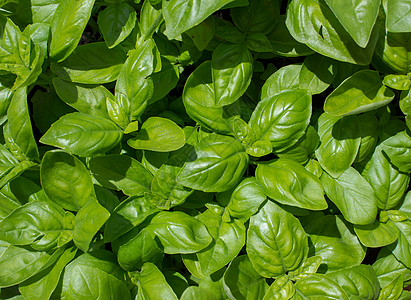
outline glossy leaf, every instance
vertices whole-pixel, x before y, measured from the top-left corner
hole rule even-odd
[[[340,217],[331,215],[326,215],[313,220],[306,226],[304,228],[308,235],[311,243],[309,256],[314,255],[321,256],[322,260],[322,264],[320,267],[320,271],[322,270],[333,271],[358,265],[362,262],[365,256],[365,249],[360,243],[349,224]]]
[[[326,0],[327,5],[329,6],[341,24],[359,46],[366,47],[371,36],[373,28],[377,18],[381,1],[377,0],[359,0],[348,3],[344,3],[334,0]]]
[[[264,296],[263,300],[267,300],[271,299],[275,300],[284,299],[291,299],[291,298],[295,293],[295,288],[293,282],[285,275],[284,275],[277,278],[276,279],[270,286],[270,287],[267,292]]]
[[[264,140],[268,140],[272,143],[274,151],[282,151],[296,143],[303,135],[308,125],[312,110],[310,95],[306,91],[300,90],[288,91],[264,99],[258,104],[253,113],[249,122],[250,127],[254,130],[257,139]]]
[[[387,30],[391,32],[409,32],[409,24],[411,20],[411,7],[409,2],[404,0],[388,0],[387,3]]]
[[[183,130],[176,124],[172,121],[168,119],[157,117],[151,117],[144,122],[140,130],[137,135],[133,138],[127,141],[130,146],[136,149],[148,150],[153,151],[164,152],[168,152],[177,150],[184,146],[185,142],[185,135]]]
[[[229,299],[238,299],[247,300],[258,299],[262,299],[269,287],[264,278],[260,276],[254,268],[246,254],[241,256],[239,256],[232,261],[226,270],[224,274],[223,280],[223,284],[224,290],[227,295]]]
[[[400,297],[403,291],[403,279],[404,279],[402,275],[401,275],[397,277],[381,290],[380,294],[378,299],[385,299],[389,300],[394,299],[400,299]]]
[[[296,290],[295,297],[290,299],[300,299],[321,298],[346,300],[350,299],[344,290],[334,281],[322,274],[313,274],[313,275],[303,279],[296,282],[295,287]]]
[[[95,1],[93,0],[82,1],[72,0],[65,0],[60,2],[54,14],[51,26],[51,34],[50,55],[53,60],[60,62],[67,58],[77,46],[83,32],[91,15],[92,9]]]
[[[222,43],[214,50],[211,62],[212,75],[214,94],[215,99],[214,100],[213,106],[220,107],[234,103],[240,96],[242,96],[251,82],[253,62],[251,52],[243,45],[235,45]]]
[[[390,221],[390,225],[391,224],[399,230],[399,234],[398,241],[394,244],[390,246],[390,248],[395,257],[406,266],[410,269],[411,263],[411,240],[410,236],[411,228],[411,221],[409,220],[400,222],[394,222]]]
[[[391,137],[385,140],[382,144],[382,149],[387,155],[391,163],[401,172],[411,173],[411,138],[406,131],[402,131]]]
[[[250,224],[247,233],[247,242],[246,246],[248,257],[256,270],[262,277],[276,277],[298,268],[306,258],[308,253],[308,241],[307,236],[298,219],[269,200],[260,210],[258,213],[250,218]]]
[[[314,152],[322,168],[333,177],[335,178],[339,177],[342,173],[348,169],[350,165],[354,162],[358,152],[361,140],[357,133],[359,125],[358,120],[356,116],[343,117],[343,118],[334,117],[326,113],[323,113],[318,120],[318,134],[320,138],[320,147]]]
[[[56,63],[51,65],[51,70],[59,77],[63,80],[86,84],[100,84],[115,81],[119,75],[122,65],[126,61],[126,56],[124,51],[120,46],[112,49],[108,49],[105,43],[99,42],[80,46],[75,49],[72,54],[65,59],[64,62],[57,64]]]
[[[103,11],[99,13],[98,20],[97,22],[102,33],[106,44],[109,48],[113,48],[121,42],[130,34],[134,27],[136,23],[136,12],[131,6],[126,3],[119,3],[121,4],[107,6]]]
[[[41,137],[40,142],[49,145],[64,149],[71,153],[81,156],[92,156],[96,154],[103,154],[116,146],[122,137],[122,131],[116,124],[109,120],[101,117],[93,116],[81,113],[73,113],[65,115],[52,125],[50,129]]]
[[[367,247],[382,247],[394,243],[398,238],[398,231],[392,226],[388,224],[382,223],[376,220],[375,222],[369,225],[358,225],[354,226],[355,232],[362,244]]]
[[[345,30],[334,14],[324,1],[302,0],[293,0],[288,7],[287,14],[286,24],[291,34],[298,42],[303,43],[322,55],[338,60],[355,64],[366,65],[370,63],[376,42],[376,30],[371,35],[370,40],[365,47],[359,46]]]
[[[275,95],[286,90],[293,90],[299,88],[299,75],[302,69],[302,64],[293,64],[282,67],[278,70],[268,78],[262,87],[261,92],[261,100]]]
[[[105,295],[105,297],[119,299],[131,299],[130,292],[125,281],[125,273],[117,264],[114,255],[107,251],[103,250],[96,250],[89,254],[87,253],[81,255],[65,267],[61,293],[63,298],[69,298],[84,299],[97,298],[101,295]]]
[[[243,175],[248,162],[248,156],[244,151],[243,146],[237,141],[230,137],[213,134],[201,140],[199,144],[195,147],[197,157],[195,161],[185,163],[177,178],[178,183],[193,189],[209,192],[219,192],[227,190],[234,187],[239,181]]]
[[[246,230],[242,222],[235,220],[232,222],[225,222],[220,215],[215,213],[210,210],[207,210],[196,218],[206,225],[208,231],[214,239],[207,248],[195,254],[191,254],[183,255],[183,261],[188,270],[195,276],[199,278],[208,276],[222,268],[233,260],[239,253],[245,244]]]
[[[328,207],[324,197],[324,191],[318,178],[316,177],[299,164],[293,161],[285,159],[279,159],[274,162],[269,164],[262,164],[257,166],[256,173],[256,178],[262,187],[267,196],[276,201],[286,205],[289,205],[312,210],[322,210]]]
[[[373,189],[370,185],[354,168],[350,167],[337,178],[333,178],[325,172],[320,178],[326,194],[334,204],[336,204],[346,220],[357,225],[364,225],[373,223],[377,214],[377,205],[378,199]]]
[[[324,110],[329,114],[335,116],[343,116],[361,113],[373,110],[386,105],[394,99],[394,93],[383,85],[377,72],[369,70],[362,70],[349,77],[328,96],[324,104]]]
[[[163,0],[162,4],[163,14],[167,29],[166,34],[169,39],[174,39],[189,29],[200,23],[213,13],[234,0],[201,1],[195,0]]]
[[[80,210],[90,199],[94,197],[94,189],[91,177],[88,170],[80,160],[66,152],[58,150],[54,151],[49,151],[44,155],[40,170],[41,176],[41,183],[46,193],[51,200],[66,209],[74,211]]]
[[[212,238],[204,224],[192,217],[182,212],[174,211],[176,212],[161,212],[153,218],[147,228],[151,232],[158,238],[164,248],[164,253],[171,254],[182,253],[180,254],[195,253],[207,247],[212,242]]]

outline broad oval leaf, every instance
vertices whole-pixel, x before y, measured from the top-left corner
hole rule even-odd
[[[34,201],[28,203],[25,205],[18,208],[0,222],[0,239],[14,245],[30,245],[34,248],[40,250],[48,250],[57,244],[57,240],[64,229],[63,219],[64,217],[64,211],[58,206],[52,203],[44,202]]]
[[[327,273],[327,277],[335,281],[339,286],[343,288],[349,297],[349,299],[377,299],[380,291],[380,287],[379,283],[378,278],[373,268],[369,265],[361,265],[348,268],[344,269],[334,272]]]
[[[302,279],[296,282],[295,287],[296,291],[297,299],[325,299],[346,300],[350,299],[344,290],[334,281],[322,274],[312,274],[311,276]]]
[[[411,266],[411,220],[404,220],[406,221],[397,222],[389,221],[389,224],[398,229],[399,234],[398,241],[394,244],[390,245],[389,248],[397,259],[401,262],[407,267],[410,268]]]
[[[60,2],[55,12],[51,25],[51,32],[50,55],[51,58],[56,61],[62,61],[67,58],[76,47],[88,22],[91,15],[92,10],[95,0],[89,0],[82,1],[72,0],[65,0]]]
[[[379,10],[381,1],[379,0],[357,0],[349,2],[343,2],[336,0],[325,0],[327,4],[331,9],[344,28],[360,47],[366,47],[370,39]]]
[[[366,65],[370,63],[376,43],[376,36],[377,32],[373,31],[368,44],[364,47],[359,46],[346,31],[330,9],[326,4],[324,0],[317,1],[311,0],[294,0],[288,5],[286,24],[292,36],[298,41],[305,44],[317,52],[323,55],[338,60],[355,64]]]
[[[34,275],[43,267],[46,265],[53,256],[52,254],[45,251],[35,251],[27,249],[23,247],[14,246],[6,242],[0,241],[0,286],[1,288],[15,285],[20,283]]]
[[[60,63],[53,63],[51,66],[51,71],[59,77],[64,80],[78,83],[91,84],[101,84],[115,81],[119,75],[122,66],[126,59],[125,51],[120,46],[112,49],[108,49],[105,43],[101,42],[91,43],[77,47],[69,57]]]
[[[295,293],[295,288],[293,282],[285,275],[284,275],[275,279],[275,280],[270,286],[270,287],[267,292],[264,296],[263,300],[273,300],[290,299]]]
[[[158,267],[149,261],[142,266],[141,271],[138,276],[138,293],[135,300],[152,299],[165,299],[176,300],[178,299],[172,288],[171,288],[162,272],[157,268]]]
[[[387,3],[386,13],[387,15],[387,20],[386,22],[387,30],[391,32],[409,32],[409,25],[411,21],[411,5],[409,1],[405,0],[388,0]]]
[[[272,199],[283,204],[313,210],[325,210],[328,206],[324,197],[324,191],[319,180],[316,176],[309,172],[302,166],[298,163],[294,161],[286,159],[279,159],[274,162],[269,164],[261,164],[257,166],[256,173],[256,179],[262,187],[266,195]]]
[[[99,13],[97,23],[103,35],[105,43],[109,48],[113,48],[125,39],[131,32],[136,24],[137,17],[136,16],[136,11],[128,4],[123,2],[118,4],[112,5],[107,6],[104,10]]]
[[[395,135],[385,140],[382,144],[382,149],[387,155],[390,161],[400,172],[411,173],[411,138],[406,131],[401,131]]]
[[[316,255],[322,257],[322,264],[320,267],[319,271],[334,271],[358,265],[363,261],[366,253],[365,248],[360,243],[349,224],[339,216],[330,215],[326,215],[314,219],[309,223],[304,228],[308,235],[310,240],[310,256]]]
[[[368,182],[353,168],[350,167],[336,179],[324,172],[320,178],[326,194],[330,199],[339,209],[347,221],[357,225],[365,225],[373,223],[375,221],[377,213],[377,205],[378,199],[375,192]]]
[[[364,177],[367,180],[374,190],[377,197],[377,204],[378,208],[385,210],[393,208],[401,202],[410,182],[410,178],[408,174],[401,172],[394,168],[382,151],[382,147],[378,146],[373,154],[371,159],[367,165],[367,171]]]
[[[264,277],[276,277],[298,268],[306,258],[308,253],[308,238],[298,219],[271,201],[267,201],[257,214],[250,218],[250,224],[247,233],[247,242],[246,244],[247,254],[252,264],[258,273]]]
[[[224,6],[234,1],[235,0],[208,0],[204,1],[194,0],[162,0],[162,11],[166,25],[166,31],[165,33],[169,39],[175,39],[184,32],[200,23],[216,11],[220,9]]]
[[[154,213],[159,211],[159,209],[155,207],[143,196],[137,197],[131,197],[125,200],[118,205],[111,214],[105,225],[104,238],[106,242],[110,242],[122,235],[126,233],[135,227],[139,225],[149,216]]]
[[[71,113],[63,116],[59,120],[52,124],[51,128],[41,137],[40,142],[49,145],[64,149],[72,153],[83,157],[96,155],[97,154],[103,154],[116,146],[120,141],[123,134],[121,129],[112,121],[104,118],[81,113]]]
[[[302,90],[284,91],[272,97],[268,97],[259,102],[252,115],[249,122],[249,126],[254,130],[257,139],[264,140],[268,140],[272,143],[274,152],[283,151],[296,143],[304,134],[310,119],[312,110],[311,97],[306,91]]]
[[[398,231],[392,226],[388,224],[382,223],[377,220],[373,223],[368,225],[355,225],[354,230],[359,239],[364,246],[368,247],[372,247],[376,248],[385,246],[394,243],[398,238]]]
[[[58,150],[50,151],[45,154],[42,161],[40,172],[41,183],[46,193],[51,200],[67,210],[76,211],[80,210],[88,201],[94,197],[94,189],[91,177],[88,170],[80,160],[66,152]]]
[[[159,212],[150,222],[150,224],[145,228],[158,238],[164,248],[164,253],[171,254],[175,254],[179,253],[182,254],[195,253],[207,247],[212,241],[212,237],[203,223],[192,217],[182,212],[176,211],[172,212]]]
[[[201,251],[194,254],[183,255],[183,261],[188,270],[195,276],[198,278],[208,276],[222,268],[233,260],[239,253],[242,248],[245,244],[246,230],[244,225],[240,221],[236,220],[232,222],[224,222],[221,216],[209,209],[196,218],[205,224],[209,232],[213,238],[213,240],[209,246]]]
[[[90,253],[86,253],[81,255],[65,267],[62,283],[61,295],[63,299],[67,298],[84,299],[98,299],[102,295],[110,299],[120,299],[131,300],[130,292],[126,284],[126,276],[124,271],[119,267],[113,254],[104,250],[96,250]]]
[[[324,110],[329,114],[335,116],[343,116],[362,113],[373,110],[386,105],[394,99],[394,92],[383,85],[378,73],[378,72],[370,70],[362,70],[349,77],[334,90],[326,99],[324,105]]]
[[[153,178],[149,171],[147,171],[141,163],[131,157],[124,155],[109,155],[94,157],[89,161],[89,168],[95,179],[106,188],[123,191],[126,195],[133,196],[140,196],[149,191],[151,182]]]
[[[261,99],[268,98],[287,90],[293,90],[299,88],[299,75],[302,69],[302,64],[291,64],[281,68],[272,74],[266,81],[262,87],[261,92]]]
[[[320,139],[320,146],[315,152],[316,157],[322,168],[332,176],[338,178],[344,171],[348,169],[355,160],[360,146],[361,140],[359,135],[358,137],[359,122],[356,116],[350,116],[341,118],[332,116],[324,112],[318,119],[318,132]]]
[[[266,293],[269,287],[265,280],[254,268],[246,254],[235,258],[230,264],[226,270],[223,277],[223,288],[229,299],[234,300],[234,299],[249,300],[262,299]]]
[[[214,94],[214,107],[222,107],[234,103],[238,98],[244,94],[250,84],[253,72],[253,59],[250,51],[243,45],[237,45],[222,43],[213,51],[211,63],[212,75]]]
[[[169,119],[158,117],[149,117],[142,125],[140,130],[135,137],[126,141],[132,148],[146,150],[162,152],[169,152],[177,150],[184,146],[185,142],[185,133],[179,126]]]
[[[186,162],[180,172],[177,178],[178,183],[193,189],[200,190],[207,192],[221,192],[234,187],[239,181],[244,173],[247,166],[249,158],[240,142],[231,137],[212,134],[207,137],[202,139],[195,149],[197,156],[196,160],[190,162]]]

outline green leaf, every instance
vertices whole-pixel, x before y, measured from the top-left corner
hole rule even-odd
[[[248,220],[251,216],[257,212],[261,204],[266,200],[266,196],[264,192],[259,184],[254,177],[250,177],[245,179],[236,187],[231,196],[228,205],[226,206],[224,214],[234,218],[239,219]]]
[[[176,300],[178,299],[176,295],[170,286],[167,282],[166,279],[162,273],[153,263],[147,262],[142,267],[141,271],[137,277],[139,290],[137,295],[136,300],[151,299],[165,299]]]
[[[377,197],[377,207],[385,210],[393,208],[401,202],[409,184],[410,178],[408,174],[400,172],[395,168],[391,164],[384,154],[381,146],[378,146],[367,166],[367,172],[364,177],[370,184],[374,190]]]
[[[155,207],[143,196],[137,197],[131,197],[125,200],[118,205],[111,214],[110,218],[106,222],[104,233],[104,238],[107,243],[126,233],[143,222],[147,217],[159,211],[159,209]]]
[[[289,5],[287,9],[287,15],[286,24],[292,36],[299,42],[305,44],[317,52],[325,56],[338,60],[354,64],[365,65],[370,63],[376,42],[376,36],[377,32],[373,31],[369,40],[368,44],[364,47],[359,46],[345,30],[332,11],[326,4],[324,0],[319,1],[309,0],[293,0]]]
[[[182,256],[184,264],[187,268],[195,277],[200,278],[208,276],[222,268],[236,257],[245,244],[246,230],[244,225],[240,221],[236,220],[232,222],[225,222],[221,216],[208,209],[196,218],[206,225],[208,232],[212,235],[213,240],[209,246],[201,251],[194,254],[187,254]]]
[[[305,90],[294,90],[280,93],[274,96],[268,97],[259,102],[252,115],[249,122],[249,126],[254,130],[257,139],[264,140],[269,140],[272,144],[275,152],[279,152],[284,150],[295,144],[304,134],[310,119],[312,110],[311,97]]]
[[[249,50],[243,45],[236,45],[224,43],[221,43],[213,52],[211,63],[213,87],[214,93],[214,100],[213,107],[222,107],[233,103],[241,96],[245,93],[251,81],[253,70],[253,59]]]
[[[58,206],[52,203],[33,201],[16,209],[9,215],[0,222],[0,240],[7,242],[13,245],[31,245],[34,249],[41,250],[48,250],[57,245],[57,240],[61,235],[64,228],[63,220],[64,216],[64,211]]]
[[[51,200],[67,210],[78,211],[91,199],[95,197],[92,179],[87,169],[81,161],[75,157],[63,151],[57,150],[53,151],[48,151],[43,158],[40,171],[41,183],[46,193]]]
[[[355,160],[357,155],[361,140],[357,133],[359,128],[359,121],[356,116],[350,116],[341,118],[332,116],[324,112],[318,119],[318,132],[320,139],[320,146],[315,152],[316,157],[322,168],[334,178],[338,178],[342,173],[348,169]]]
[[[340,270],[335,272],[327,273],[327,277],[335,281],[339,286],[343,288],[349,297],[349,299],[377,299],[380,291],[380,287],[379,283],[378,278],[373,268],[369,265],[360,265]]]
[[[50,129],[41,137],[40,142],[49,145],[64,149],[72,153],[83,157],[96,155],[97,154],[103,154],[116,146],[120,141],[122,137],[122,131],[116,124],[109,120],[104,118],[81,113],[72,113],[62,116],[57,122],[53,123]]]
[[[376,21],[380,6],[381,0],[357,0],[352,2],[346,3],[336,0],[325,0],[327,4],[333,12],[341,24],[359,46],[366,47],[370,39],[374,25]]]
[[[52,254],[44,251],[35,251],[22,247],[14,246],[2,241],[0,243],[0,288],[8,287],[22,282],[36,274],[40,269],[48,263],[52,256]]]
[[[168,152],[177,150],[184,146],[185,142],[185,135],[183,130],[179,126],[169,119],[157,117],[149,117],[142,125],[140,130],[135,137],[127,141],[127,142],[132,148],[146,150],[162,152]]]
[[[287,274],[288,278],[289,278],[293,280],[297,280],[308,277],[317,272],[321,264],[322,260],[321,256],[312,256],[307,258],[301,266],[297,269]]]
[[[294,161],[286,159],[279,159],[274,162],[269,164],[261,164],[257,166],[256,173],[256,179],[262,187],[266,195],[272,199],[283,204],[314,210],[325,210],[328,206],[324,197],[324,192],[319,179],[298,163]]]
[[[51,32],[50,55],[51,58],[56,61],[62,61],[70,55],[77,46],[83,32],[90,18],[93,6],[95,1],[91,0],[80,1],[74,0],[62,0],[55,11],[51,26]]]
[[[166,26],[166,35],[170,40],[176,38],[184,32],[193,27],[199,24],[216,11],[220,9],[224,6],[234,1],[235,0],[215,0],[211,1],[209,0],[205,1],[193,0],[162,0],[162,10]]]
[[[39,156],[36,141],[34,137],[27,102],[27,88],[20,88],[14,93],[7,111],[9,136],[17,148],[16,150],[19,157],[21,159],[38,160]]]
[[[77,213],[74,221],[73,240],[76,246],[84,252],[87,252],[90,244],[95,235],[98,231],[105,223],[111,214],[93,198],[92,200],[85,204]]]
[[[385,76],[383,80],[383,84],[393,89],[404,91],[408,91],[410,89],[411,85],[411,80],[407,77],[409,76],[403,75],[389,74]]]
[[[411,138],[406,131],[401,131],[395,135],[385,140],[382,144],[382,149],[387,155],[391,163],[396,167],[397,167],[400,172],[411,173]]]
[[[146,170],[140,162],[126,155],[108,155],[104,156],[94,157],[89,161],[89,167],[95,179],[106,188],[123,191],[126,195],[133,196],[139,196],[149,191],[152,179],[152,175]]]
[[[152,38],[145,41],[139,41],[135,50],[129,51],[127,59],[123,65],[118,78],[115,89],[117,103],[123,108],[130,121],[133,121],[139,118],[144,111],[147,105],[147,101],[153,96],[153,81],[149,76],[153,73],[155,60],[154,51],[156,46]]]
[[[388,89],[383,85],[377,71],[368,70],[362,70],[349,77],[334,90],[326,99],[324,106],[324,110],[329,114],[335,116],[343,116],[361,113],[373,110],[386,105],[394,99],[394,94],[392,90]]]
[[[277,278],[276,278],[274,282],[270,285],[270,287],[267,292],[264,296],[263,300],[268,300],[273,299],[271,300],[291,299],[295,293],[295,289],[293,283],[286,275],[283,275]]]
[[[307,257],[308,251],[308,241],[307,236],[298,219],[271,201],[267,201],[257,214],[250,218],[250,224],[247,233],[247,242],[246,244],[247,254],[256,271],[263,277],[277,277],[298,268]]]
[[[123,64],[126,60],[125,51],[120,46],[109,50],[104,42],[97,42],[79,46],[62,63],[52,63],[51,68],[52,72],[65,81],[69,81],[86,84],[101,84],[115,81],[118,77]]]
[[[53,292],[56,288],[58,284],[61,274],[68,263],[73,260],[78,250],[74,247],[70,247],[64,251],[62,255],[58,258],[57,262],[51,266],[41,271],[34,276],[27,280],[19,284],[19,290],[25,298],[29,298],[35,300],[40,300],[49,299]]]
[[[257,33],[249,35],[246,38],[246,43],[248,48],[253,51],[258,52],[272,52],[273,50],[270,42],[266,36],[267,35],[265,35],[261,33]]]
[[[164,253],[169,254],[178,254],[176,253],[184,254],[195,253],[207,247],[212,241],[212,237],[209,233],[205,225],[200,221],[182,212],[177,211],[171,212],[165,212],[165,211],[157,214],[150,222],[150,224],[145,228],[158,238],[164,248]]]
[[[266,34],[270,32],[275,26],[277,21],[280,14],[280,4],[276,1],[264,0],[260,1],[256,0],[249,0],[250,4],[247,6],[233,8],[229,11],[235,25],[242,31],[247,34],[259,33]]]
[[[354,230],[359,239],[364,246],[368,247],[372,247],[376,248],[385,246],[394,243],[398,238],[398,231],[393,227],[388,224],[382,223],[377,220],[373,223],[368,225],[355,225]]]
[[[112,97],[112,94],[103,85],[93,86],[72,83],[67,81],[62,80],[59,78],[53,78],[53,85],[60,99],[78,111],[87,114],[95,115],[108,118],[106,103],[106,99]]]
[[[346,300],[350,299],[344,290],[334,281],[322,274],[313,274],[306,278],[300,280],[296,282],[295,287],[295,291],[296,299],[325,299]]]
[[[111,5],[107,6],[104,10],[99,13],[97,23],[103,35],[106,44],[108,48],[112,48],[116,46],[126,38],[130,34],[134,27],[137,19],[136,15],[136,11],[131,6],[126,3],[121,3],[119,4]]]
[[[304,227],[309,237],[310,243],[310,249],[309,256],[315,255],[322,257],[322,264],[319,271],[334,271],[358,265],[363,261],[366,253],[365,248],[360,243],[349,224],[339,216],[330,215],[326,215],[321,217],[313,219],[308,225]]]
[[[281,68],[278,70],[268,78],[262,87],[261,92],[261,99],[270,98],[277,94],[287,90],[293,90],[299,88],[299,75],[302,68],[302,64],[291,64]]]
[[[411,267],[411,220],[406,220],[401,222],[395,222],[389,221],[389,224],[395,227],[399,230],[399,235],[397,243],[393,244],[389,246],[392,252],[397,259],[410,269]]]
[[[229,265],[224,274],[223,281],[224,292],[226,293],[229,299],[236,299],[247,300],[262,299],[266,293],[269,287],[265,280],[265,278],[260,276],[254,268],[247,255],[242,255],[235,258]]]
[[[195,149],[197,157],[194,161],[185,163],[177,178],[178,183],[193,189],[200,190],[207,192],[221,192],[235,187],[243,175],[248,164],[248,156],[244,151],[243,146],[233,138],[216,134],[212,134],[207,137],[202,139]]]
[[[404,280],[403,275],[399,275],[392,281],[386,286],[381,290],[380,294],[378,299],[383,299],[390,300],[399,299],[403,291],[403,286]]]
[[[123,270],[117,265],[115,256],[110,252],[103,250],[95,250],[89,254],[87,253],[81,255],[67,265],[64,271],[61,295],[63,299],[97,299],[103,295],[109,299],[119,299],[130,300],[131,296],[125,280],[126,276]]]
[[[186,33],[193,41],[195,45],[199,51],[203,51],[209,44],[213,38],[215,33],[215,23],[213,18],[209,17],[202,22],[196,26],[186,31]]]
[[[405,0],[388,0],[387,3],[387,18],[386,22],[387,30],[391,32],[409,32],[409,25],[411,21],[411,7],[409,2]]]
[[[315,54],[306,57],[302,66],[301,70],[299,74],[299,84],[300,88],[306,90],[312,94],[319,94],[325,91],[330,85],[333,81],[335,77],[338,70],[338,64],[330,58],[321,55]]]
[[[378,199],[373,189],[367,181],[353,168],[349,167],[339,178],[333,178],[325,172],[321,177],[321,181],[326,194],[330,199],[338,208],[341,212],[346,220],[353,224],[360,225],[365,225],[373,223],[375,221],[377,213],[377,205]]]

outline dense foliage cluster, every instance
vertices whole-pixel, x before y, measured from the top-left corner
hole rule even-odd
[[[403,289],[411,283],[411,193],[409,189],[411,166],[411,5],[409,0],[103,0],[0,0],[0,299],[114,299],[191,300],[248,299],[411,299],[411,293]]]

